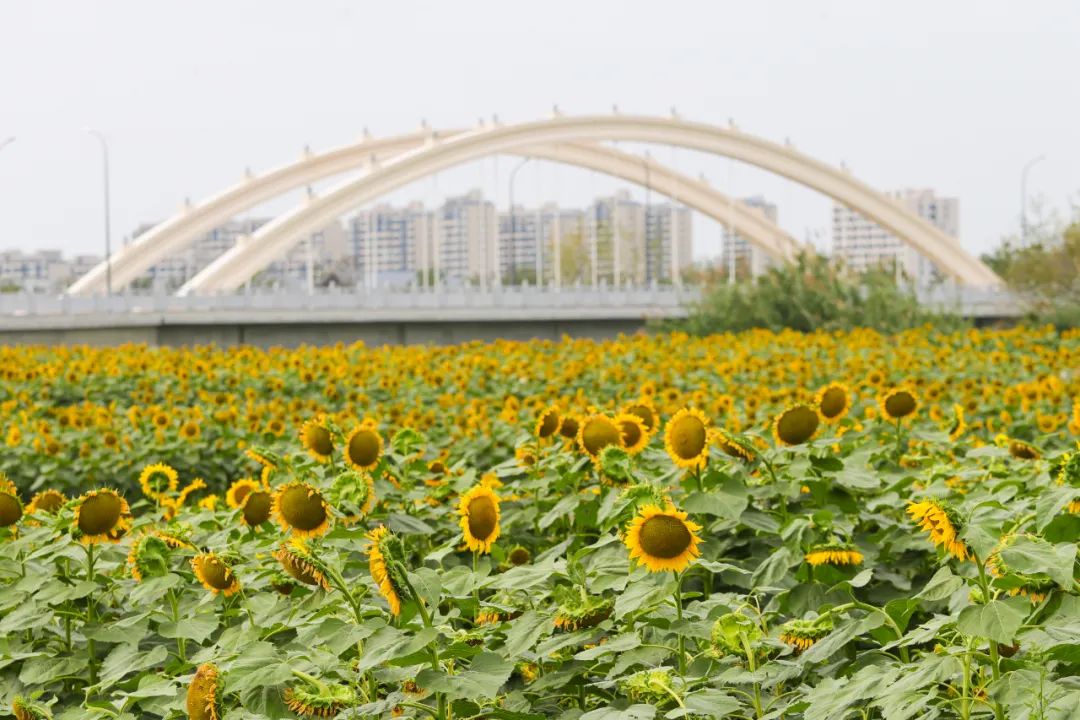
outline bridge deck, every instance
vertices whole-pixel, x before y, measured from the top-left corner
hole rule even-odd
[[[0,343],[71,343],[116,344],[126,342],[175,345],[208,342],[227,344],[289,345],[363,340],[376,343],[451,342],[502,337],[524,339],[535,337],[557,339],[563,335],[605,337],[642,328],[650,320],[685,317],[688,305],[700,298],[700,289],[671,287],[612,289],[565,288],[560,290],[516,287],[486,290],[473,288],[432,290],[245,294],[214,296],[122,295],[107,297],[0,295]],[[959,294],[931,293],[921,299],[926,305],[980,319],[1020,316],[1019,304],[1008,294],[967,290]]]

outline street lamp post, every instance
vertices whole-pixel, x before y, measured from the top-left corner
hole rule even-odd
[[[1025,248],[1027,244],[1027,221],[1026,217],[1027,195],[1027,176],[1032,167],[1041,161],[1045,159],[1045,155],[1040,155],[1026,162],[1023,168],[1021,175],[1021,243]]]
[[[517,285],[516,219],[516,214],[514,202],[514,188],[517,172],[533,158],[527,156],[511,171],[509,179],[510,231],[511,273],[512,283]]]
[[[97,138],[102,148],[104,195],[104,210],[105,216],[104,223],[105,235],[106,287],[108,296],[112,296],[111,257],[111,233],[110,200],[109,153],[108,144],[104,136],[95,129],[87,127],[85,131]]]

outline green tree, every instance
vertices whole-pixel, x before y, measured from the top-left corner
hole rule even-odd
[[[820,329],[833,330],[867,327],[886,332],[893,332],[930,323],[953,327],[964,323],[959,317],[932,313],[921,306],[911,291],[897,284],[891,272],[875,271],[856,276],[823,256],[803,254],[793,263],[775,268],[753,281],[732,284],[722,283],[711,286],[700,303],[692,308],[688,318],[674,323],[675,327],[697,335],[760,328],[811,331]]]

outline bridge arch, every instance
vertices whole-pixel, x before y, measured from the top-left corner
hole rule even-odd
[[[959,242],[843,170],[828,165],[790,148],[728,128],[670,118],[613,115],[609,116],[555,117],[540,121],[486,127],[435,140],[401,154],[268,223],[250,237],[220,256],[181,289],[181,294],[224,292],[236,289],[257,272],[285,252],[294,242],[343,214],[415,180],[465,162],[498,153],[518,153],[529,147],[622,140],[678,146],[738,159],[797,181],[857,210],[923,253],[964,286],[999,286],[1002,281],[990,268],[961,248]]]
[[[799,242],[766,217],[759,209],[750,207],[721,193],[706,182],[682,175],[652,160],[599,145],[580,144],[530,146],[517,149],[512,154],[549,160],[592,170],[650,188],[660,194],[677,200],[734,230],[781,263],[791,261],[802,251],[812,251],[812,247]],[[223,288],[203,289],[199,287],[201,272],[179,289],[178,296],[235,289],[249,278],[242,279],[239,284]],[[302,236],[294,237],[276,245],[278,255],[268,254],[271,262],[299,242]],[[258,231],[241,242],[245,247],[252,242],[261,243]],[[229,262],[229,250],[204,270],[208,270],[220,261]],[[286,215],[301,214],[312,201]],[[254,275],[264,265],[253,269],[248,277]]]
[[[239,214],[268,200],[305,185],[382,161],[412,150],[465,134],[461,129],[438,132],[424,130],[390,138],[365,140],[317,155],[307,155],[297,162],[277,168],[259,177],[249,177],[194,207],[187,207],[177,215],[143,233],[132,243],[115,254],[111,261],[112,280],[117,286],[125,286],[157,262],[183,249],[201,235]],[[509,153],[553,160],[595,170],[655,189],[658,193],[672,197],[711,217],[765,251],[770,257],[782,261],[789,260],[807,247],[791,236],[757,210],[726,196],[705,182],[682,175],[658,162],[603,146],[567,143],[559,145],[530,147]],[[107,272],[103,262],[73,283],[66,292],[72,295],[85,295],[104,292]]]

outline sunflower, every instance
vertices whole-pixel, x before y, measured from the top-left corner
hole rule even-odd
[[[229,488],[226,494],[226,502],[229,508],[237,509],[241,507],[245,499],[249,493],[260,488],[259,483],[250,478],[242,478],[235,481]]]
[[[186,708],[190,720],[219,720],[221,716],[221,706],[222,690],[217,667],[211,663],[205,663],[199,666],[189,686],[186,698]]]
[[[190,562],[196,577],[207,590],[215,594],[219,593],[227,597],[239,591],[240,587],[239,581],[229,566],[213,552],[197,554]]]
[[[321,463],[325,463],[330,460],[334,449],[332,433],[326,423],[325,416],[320,416],[308,420],[301,426],[300,437],[301,443],[307,452],[316,460]]]
[[[794,649],[798,653],[803,652],[811,647],[819,640],[826,636],[833,628],[832,622],[826,617],[820,617],[813,621],[802,620],[792,620],[781,626],[780,640]]]
[[[288,574],[297,580],[307,585],[318,586],[329,592],[330,588],[326,575],[321,568],[322,564],[310,550],[304,539],[300,538],[293,538],[287,543],[282,543],[273,555]]]
[[[538,417],[534,429],[534,433],[538,439],[546,439],[552,437],[560,428],[562,422],[560,416],[558,408],[554,405],[550,405],[543,410]]]
[[[1055,587],[1055,582],[1046,573],[1024,573],[1018,572],[1009,567],[1001,556],[1001,551],[1013,545],[1020,535],[1009,535],[1001,539],[998,545],[987,558],[987,568],[991,575],[997,578],[1002,578],[1010,574],[1020,584],[1007,590],[1008,594],[1012,596],[1020,595],[1026,597],[1034,604],[1042,603]],[[1038,542],[1038,538],[1027,537]]]
[[[788,446],[794,446],[803,444],[813,438],[817,431],[820,423],[820,417],[818,413],[813,407],[803,404],[798,404],[790,407],[783,412],[775,416],[773,423],[773,436],[777,443]]]
[[[1008,442],[1008,450],[1010,455],[1016,459],[1027,460],[1037,460],[1041,458],[1041,454],[1039,450],[1033,446],[1027,443],[1017,439],[1010,439]]]
[[[407,586],[402,575],[403,571],[404,549],[400,539],[384,526],[380,526],[367,534],[370,544],[368,549],[369,563],[369,572],[389,606],[391,613],[395,616],[400,614],[402,601],[408,599]]]
[[[712,429],[711,439],[722,452],[731,457],[743,460],[747,462],[752,462],[757,458],[758,454],[750,442],[727,431],[721,428]]]
[[[350,432],[345,443],[345,460],[354,470],[362,471],[370,470],[376,467],[383,453],[383,441],[373,423],[363,423]]]
[[[636,559],[651,572],[669,571],[682,572],[700,553],[698,546],[700,539],[695,533],[702,527],[687,519],[687,515],[669,503],[664,509],[652,504],[643,505],[627,529],[624,541],[630,552],[630,559]]]
[[[622,412],[635,415],[641,419],[647,432],[651,434],[658,428],[658,418],[656,410],[651,401],[647,398],[643,398],[624,407]]]
[[[376,503],[374,480],[369,473],[350,470],[338,475],[330,490],[330,497],[333,505],[346,515],[345,522],[356,522],[369,513]]]
[[[596,462],[603,448],[609,445],[621,446],[622,436],[620,429],[611,418],[604,415],[594,414],[586,418],[581,424],[578,431],[577,440],[580,449]]]
[[[61,492],[54,489],[46,489],[35,494],[26,508],[27,514],[33,514],[40,511],[50,514],[54,514],[58,512],[63,505],[67,502],[66,496]]]
[[[183,506],[190,495],[199,490],[207,488],[206,484],[204,480],[200,478],[195,478],[182,488],[176,498],[172,503],[172,508],[175,513],[179,508]]]
[[[842,419],[848,412],[850,408],[850,392],[846,384],[833,382],[822,388],[817,394],[815,399],[819,414],[825,423],[835,423]]]
[[[577,442],[577,438],[580,430],[581,422],[579,418],[573,415],[566,415],[562,417],[559,429],[559,434],[566,439],[572,442]]]
[[[24,510],[15,486],[6,475],[0,472],[0,527],[12,526],[22,518]]]
[[[535,443],[524,443],[515,447],[515,459],[519,466],[524,469],[528,469],[536,464],[538,460],[538,451]]]
[[[79,498],[75,507],[73,524],[82,543],[89,544],[104,542],[117,542],[130,527],[131,519],[130,509],[125,499],[111,489],[98,489],[87,493]]]
[[[356,703],[356,697],[354,691],[346,685],[319,682],[312,678],[308,684],[286,688],[283,693],[284,702],[292,712],[305,717],[320,718],[334,718],[344,709]]]
[[[174,468],[164,463],[156,463],[143,467],[138,480],[144,495],[159,503],[170,494],[176,492],[178,485],[178,473]]]
[[[267,489],[257,488],[248,493],[244,498],[240,506],[242,523],[250,527],[255,527],[267,521],[270,517],[273,506],[273,497]]]
[[[669,455],[677,466],[685,468],[702,468],[708,459],[708,419],[699,410],[691,408],[682,408],[667,423],[665,429],[665,447]]]
[[[245,455],[265,468],[276,468],[280,462],[280,458],[277,458],[276,455],[262,448],[250,447],[245,450]]]
[[[199,425],[193,420],[188,420],[181,425],[179,433],[181,438],[189,442],[195,442],[201,437],[201,431]]]
[[[912,390],[901,387],[890,390],[879,397],[879,406],[883,416],[892,420],[902,420],[914,416],[918,409],[918,399]]]
[[[954,419],[949,431],[949,437],[950,441],[955,442],[959,440],[967,430],[963,406],[959,404],[953,404]]]
[[[632,413],[620,413],[614,417],[615,424],[620,428],[621,434],[622,446],[628,454],[634,455],[642,451],[647,445],[649,441],[649,432],[640,416]]]
[[[528,549],[520,545],[517,545],[512,548],[506,557],[512,565],[517,566],[528,564],[531,560],[531,554]]]
[[[934,544],[942,547],[955,558],[962,560],[973,558],[972,552],[960,538],[961,527],[956,510],[933,498],[912,502],[908,505],[907,512],[919,524],[921,529],[927,532]]]
[[[578,589],[566,588],[562,585],[555,598],[559,604],[555,612],[554,623],[556,628],[566,631],[572,631],[594,627],[610,617],[614,609],[614,599],[604,596],[586,595]]]
[[[294,481],[289,483],[279,486],[273,497],[273,511],[283,529],[292,531],[298,537],[318,536],[324,534],[329,529],[329,509],[320,491],[308,482]]]
[[[162,538],[154,534],[144,534],[132,543],[127,559],[132,577],[139,583],[146,577],[156,577],[166,575],[169,571],[168,559],[170,547]]]
[[[836,543],[815,545],[804,557],[805,561],[813,566],[826,565],[842,566],[847,565],[857,565],[863,563],[864,555],[851,545]]]
[[[182,548],[192,550],[196,548],[186,539],[180,535],[173,533],[169,533],[159,530],[155,530],[150,533],[163,541],[169,548],[173,549]]]
[[[49,720],[53,717],[50,711],[44,706],[18,695],[13,698],[12,705],[12,712],[17,720]]]
[[[500,534],[500,499],[488,486],[481,484],[475,486],[462,496],[459,503],[460,526],[463,532],[466,545],[472,552],[488,553]]]

